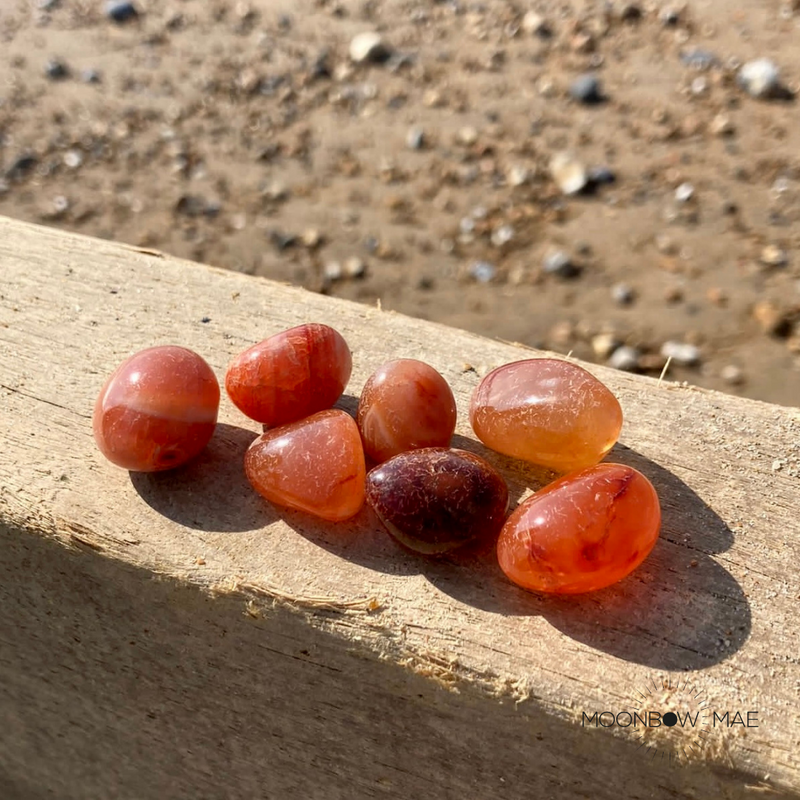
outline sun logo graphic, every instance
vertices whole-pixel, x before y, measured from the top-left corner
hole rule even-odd
[[[646,748],[653,758],[684,762],[698,759],[710,738],[709,726],[712,722],[710,705],[705,691],[688,678],[684,677],[674,679],[669,677],[659,680],[653,679],[645,686],[634,690],[630,711],[645,723],[634,727],[634,733],[640,739],[640,748]]]

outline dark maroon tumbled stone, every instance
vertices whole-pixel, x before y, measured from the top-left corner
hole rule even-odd
[[[426,448],[399,454],[372,470],[367,475],[366,499],[390,533],[405,546],[420,553],[431,554],[443,553],[475,540],[496,537],[504,522],[508,500],[508,490],[504,480],[494,468],[482,458],[463,450],[440,448]]]

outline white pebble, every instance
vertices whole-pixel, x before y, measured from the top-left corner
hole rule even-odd
[[[780,91],[781,87],[778,67],[771,59],[762,58],[745,63],[738,72],[738,83],[747,93],[756,98],[766,98],[775,97]]]
[[[700,351],[695,345],[671,341],[667,341],[662,346],[660,354],[666,358],[670,358],[673,362],[681,366],[693,366],[699,363],[700,359]]]

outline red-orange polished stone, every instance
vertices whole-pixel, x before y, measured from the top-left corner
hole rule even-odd
[[[331,407],[342,394],[351,374],[352,360],[350,349],[340,333],[327,325],[316,323],[308,323],[274,335],[238,355],[229,366],[225,381],[226,389],[233,403],[247,416],[269,426],[278,426],[304,418],[314,413]]]
[[[647,478],[631,467],[608,463],[567,475],[548,485],[521,504],[507,520],[499,536],[497,550],[499,564],[507,576],[516,584],[531,591],[562,594],[582,593],[604,588],[622,579],[643,562],[658,539],[661,518],[660,505],[655,489]]]
[[[96,401],[93,417],[93,433],[99,449],[113,463],[131,471],[152,472],[174,468],[186,462],[204,449],[215,430],[220,396],[219,384],[211,368],[199,355],[188,349],[176,346],[158,346],[139,352],[121,364],[107,380]]]
[[[452,391],[444,378],[430,365],[414,359],[400,359],[385,363],[372,374],[363,388],[358,407],[357,419],[366,454],[376,462],[382,462],[402,452],[429,447],[448,447],[455,429],[457,412]]]
[[[363,506],[365,495],[365,461],[360,436],[355,422],[346,412],[335,409],[320,412],[300,421],[266,431],[252,443],[245,455],[245,471],[252,486],[269,501],[280,506],[305,511],[330,521],[342,521],[354,516]]]
[[[566,360],[543,358],[514,362],[495,369],[480,382],[473,395],[470,408],[470,420],[477,437],[488,446],[506,455],[526,460],[559,472],[569,472],[596,464],[607,454],[619,437],[623,419],[620,404],[610,390],[586,370]]]

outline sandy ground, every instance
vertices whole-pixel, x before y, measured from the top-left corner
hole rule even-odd
[[[800,102],[752,97],[736,82],[740,63],[767,56],[778,64],[786,96],[800,87],[800,11],[774,0],[710,1],[682,5],[554,3],[308,0],[136,0],[137,17],[121,24],[108,19],[102,0],[0,0],[0,214],[163,250],[174,254],[280,280],[494,336],[660,374],[665,342],[693,345],[673,352],[696,365],[670,364],[668,377],[790,405],[800,405],[800,266],[795,247],[800,231]],[[615,181],[576,195],[565,194],[551,168],[553,157],[566,150],[586,168],[605,167]],[[348,51],[354,35],[377,30],[392,57],[380,63],[355,64]],[[570,97],[571,82],[588,71],[600,78],[604,102],[587,105]],[[561,273],[544,269],[548,254],[563,251]]]

